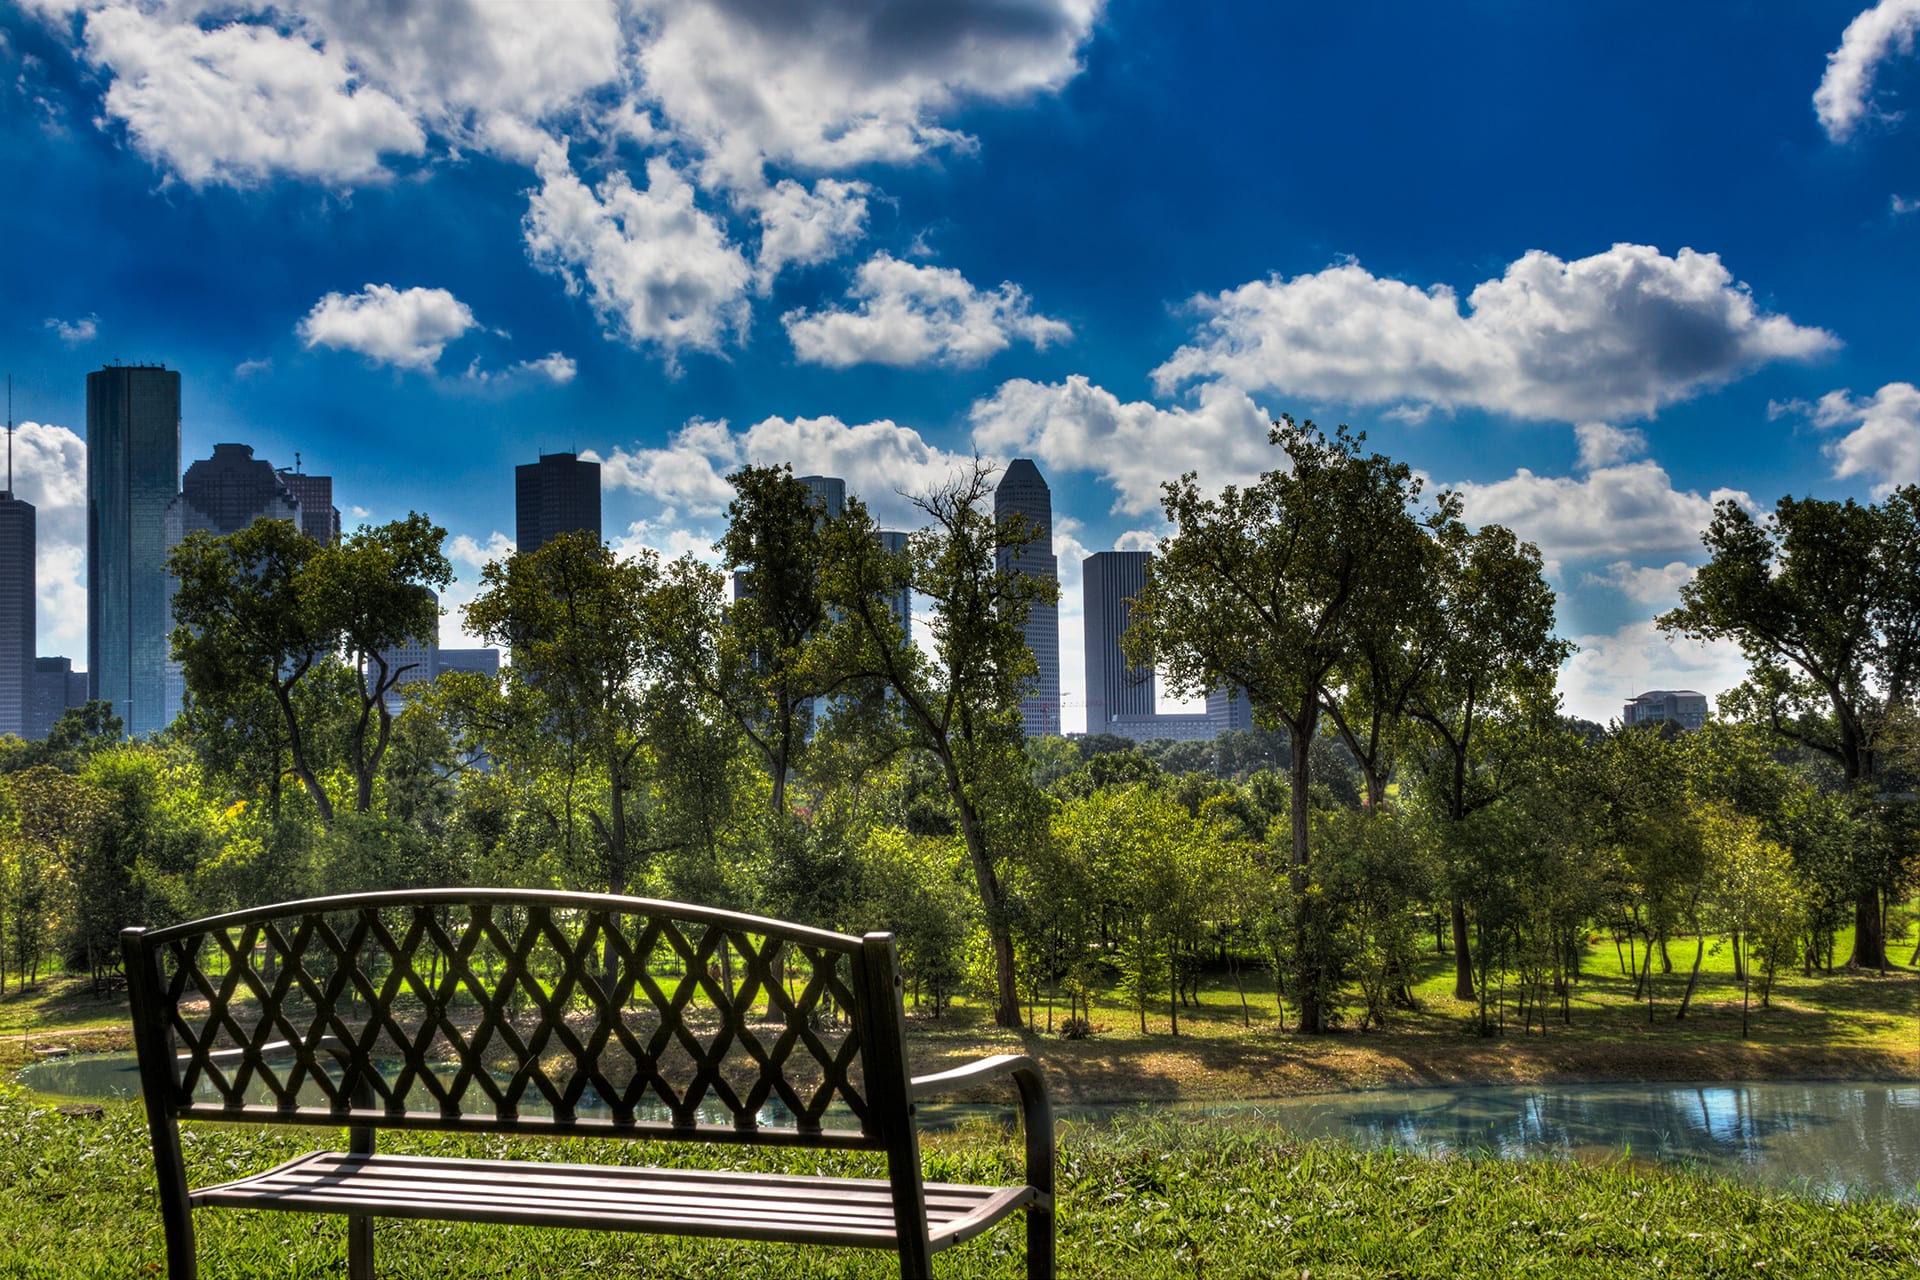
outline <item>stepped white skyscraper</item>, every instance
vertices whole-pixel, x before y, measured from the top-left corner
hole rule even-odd
[[[994,513],[997,523],[1021,516],[1032,539],[1025,546],[1000,552],[1001,567],[1057,583],[1057,560],[1052,550],[1050,490],[1032,459],[1013,459],[994,492]],[[1034,603],[1024,630],[1026,641],[1039,664],[1039,676],[1021,700],[1021,713],[1027,735],[1061,734],[1061,705],[1058,610],[1055,604]]]

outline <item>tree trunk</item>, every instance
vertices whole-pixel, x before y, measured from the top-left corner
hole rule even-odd
[[[1861,891],[1856,900],[1855,942],[1850,966],[1856,968],[1885,970],[1887,962],[1878,889],[1869,888]]]
[[[980,895],[994,961],[996,995],[995,1022],[1001,1027],[1017,1029],[1023,1025],[1017,986],[1015,956],[1011,933],[1005,916],[1004,901],[978,815],[965,793],[956,762],[949,750],[940,753],[951,797],[954,801]]]
[[[1290,762],[1290,813],[1292,844],[1292,862],[1290,879],[1295,905],[1295,944],[1294,953],[1297,982],[1296,1001],[1300,1009],[1300,1031],[1309,1034],[1319,1034],[1325,1031],[1325,1016],[1319,998],[1319,971],[1322,957],[1308,954],[1305,908],[1305,894],[1308,886],[1310,755],[1312,717],[1311,711],[1300,722],[1289,727],[1292,758]]]
[[[1456,898],[1451,903],[1452,930],[1454,946],[1455,970],[1455,999],[1473,1001],[1476,997],[1474,977],[1474,969],[1463,901]]]
[[[1696,953],[1685,989],[1675,1017],[1676,1022],[1684,1019],[1690,1006],[1690,1002],[1695,990],[1705,951],[1704,931],[1697,933],[1697,946]]]

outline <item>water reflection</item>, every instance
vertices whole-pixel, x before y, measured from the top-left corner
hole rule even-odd
[[[1920,1085],[1773,1082],[1729,1085],[1576,1085],[1382,1091],[1227,1105],[1175,1105],[1174,1111],[1198,1118],[1257,1116],[1301,1135],[1342,1138],[1361,1146],[1427,1153],[1589,1160],[1629,1158],[1700,1167],[1824,1197],[1881,1194],[1920,1200]],[[1113,1115],[1118,1108],[1068,1109],[1091,1120]]]
[[[1153,1109],[1199,1119],[1261,1118],[1304,1136],[1334,1136],[1367,1147],[1509,1158],[1634,1159],[1701,1167],[1822,1197],[1879,1194],[1920,1201],[1920,1086],[1865,1083],[1770,1082],[1751,1084],[1574,1085],[1380,1091],[1234,1104],[1156,1104]],[[21,1071],[21,1083],[45,1093],[88,1098],[137,1097],[139,1080],[130,1054],[100,1054],[38,1063]],[[979,1113],[1005,1118],[1005,1108],[928,1107],[923,1117],[937,1124]],[[1138,1108],[1058,1107],[1063,1118],[1102,1121]],[[790,1123],[790,1116],[774,1100],[760,1116],[769,1126]],[[668,1119],[664,1107],[646,1119]]]

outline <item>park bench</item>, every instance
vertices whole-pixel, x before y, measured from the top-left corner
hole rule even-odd
[[[930,1277],[932,1255],[1024,1210],[1029,1280],[1055,1275],[1051,1107],[1036,1063],[1008,1054],[918,1079],[907,1072],[900,977],[891,934],[854,937],[698,906],[622,897],[538,891],[442,889],[317,898],[123,934],[134,1034],[155,1159],[170,1276],[187,1280],[197,1273],[193,1209],[220,1206],[345,1215],[350,1277],[372,1277],[375,1218],[412,1218],[572,1227],[895,1250],[903,1278]],[[887,1176],[860,1178],[402,1155],[376,1151],[379,1129],[836,1149],[879,1153]],[[985,1186],[925,1182],[918,1147],[915,1102],[1003,1077],[1017,1084],[1025,1138],[1026,1184]],[[186,1180],[179,1126],[181,1119],[347,1128],[346,1150],[319,1150],[254,1175],[195,1189]]]

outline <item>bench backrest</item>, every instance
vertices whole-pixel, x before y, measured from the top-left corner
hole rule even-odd
[[[537,891],[443,889],[365,894],[295,902],[123,935],[144,1089],[172,1117],[386,1127],[567,1133],[896,1150],[910,1125],[897,973],[890,936],[853,937],[723,911],[655,900]]]

